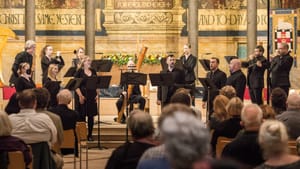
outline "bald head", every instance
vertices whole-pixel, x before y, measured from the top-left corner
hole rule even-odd
[[[230,67],[230,72],[232,73],[237,71],[241,69],[241,61],[238,59],[232,59],[230,62],[229,69]]]
[[[70,103],[72,98],[72,94],[68,89],[64,89],[60,91],[57,95],[58,104],[62,104],[66,105]]]
[[[295,109],[299,110],[300,108],[300,95],[296,93],[292,93],[288,96],[287,101],[287,109]]]
[[[259,106],[255,104],[249,104],[243,107],[241,115],[242,123],[244,126],[246,130],[253,129],[253,128],[258,130],[262,122],[263,113]]]

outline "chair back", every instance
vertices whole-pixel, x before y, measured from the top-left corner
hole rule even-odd
[[[78,140],[79,141],[83,141],[87,140],[87,132],[86,123],[84,122],[77,122],[76,125],[76,132]]]
[[[60,148],[67,148],[74,149],[75,147],[75,137],[74,130],[72,129],[68,129],[70,130],[64,130],[63,134],[64,136],[64,140],[61,145]]]
[[[8,169],[25,169],[26,165],[24,161],[24,157],[22,152],[20,151],[14,151],[12,152],[8,152],[8,156],[9,160]]]
[[[233,140],[232,138],[222,137],[218,137],[216,148],[216,157],[219,158],[221,157],[222,152],[226,145],[232,141]]]
[[[290,153],[290,154],[294,155],[298,155],[297,149],[296,142],[295,140],[289,140],[288,142],[288,146]]]

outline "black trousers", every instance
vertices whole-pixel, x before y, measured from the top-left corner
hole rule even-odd
[[[129,103],[127,104],[130,104],[129,111],[132,111],[133,109],[133,104],[135,103],[139,103],[139,108],[140,110],[144,110],[146,101],[141,95],[132,95],[129,100]],[[116,104],[118,111],[119,113],[121,109],[123,104],[123,99],[125,98],[121,97],[117,100]]]
[[[263,88],[249,88],[249,91],[252,103],[257,103],[255,104],[261,105],[263,104],[262,93]]]

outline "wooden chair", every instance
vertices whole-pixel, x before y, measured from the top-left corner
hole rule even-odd
[[[232,138],[222,137],[218,137],[216,148],[216,157],[219,158],[221,157],[222,152],[226,145],[232,141],[233,140]]]
[[[70,130],[64,130],[63,134],[64,136],[64,140],[61,145],[60,148],[73,149],[74,151],[74,169],[76,169],[76,160],[75,145],[75,137],[74,130],[72,129],[68,129]]]
[[[288,142],[288,146],[290,153],[290,154],[294,155],[298,155],[297,149],[296,142],[295,140],[289,140]]]
[[[77,122],[76,125],[76,131],[79,147],[80,166],[80,169],[82,168],[82,148],[85,147],[86,149],[86,168],[88,168],[88,146],[87,142],[88,144],[87,137],[87,130],[86,123],[84,122]]]
[[[26,165],[24,161],[24,157],[22,152],[20,151],[14,151],[12,152],[8,152],[9,163],[8,168],[9,169],[25,169]]]

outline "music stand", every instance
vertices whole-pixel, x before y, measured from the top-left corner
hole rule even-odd
[[[210,60],[206,59],[199,59],[200,64],[201,64],[205,71],[210,71]]]
[[[64,88],[70,90],[72,93],[74,99],[75,97],[75,90],[80,87],[81,84],[83,80],[82,78],[74,78],[70,79]],[[73,102],[72,100],[72,107],[74,111],[75,108],[75,103],[74,105],[75,100],[75,98]]]
[[[146,85],[147,77],[147,75],[142,73],[128,72],[124,72],[126,73],[121,73],[121,85],[124,85],[127,93],[128,93],[127,88],[128,90],[128,85]],[[126,123],[126,142],[129,142],[128,135],[128,123]],[[127,119],[129,114],[128,110],[128,106],[126,104],[126,117]],[[128,94],[125,95],[127,96],[123,98],[127,100],[129,99]]]
[[[160,91],[161,99],[161,109],[164,105],[163,100],[165,100],[163,93],[163,90],[167,89],[164,87],[167,87],[173,85],[174,81],[172,74],[173,73],[169,73],[165,72],[166,73],[150,73],[149,76],[151,83],[152,86],[156,86],[161,87]]]
[[[76,67],[70,67],[65,74],[64,77],[74,77],[75,73],[76,73],[77,69]]]
[[[206,123],[208,124],[210,109],[210,96],[211,98],[210,94],[211,90],[216,90],[217,88],[214,83],[213,83],[211,79],[207,78],[198,78],[200,82],[208,93],[207,98],[207,108],[206,119]]]
[[[233,59],[238,59],[238,57],[236,56],[224,56],[225,59],[228,64],[230,64],[230,61]]]
[[[111,68],[112,68],[113,62],[110,60],[106,60],[102,59],[100,60],[93,60],[91,64],[91,67],[98,72],[110,72]]]

